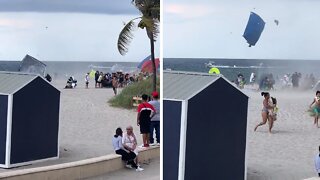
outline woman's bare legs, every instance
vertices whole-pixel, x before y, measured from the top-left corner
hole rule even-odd
[[[256,126],[254,129],[254,131],[256,131],[258,127],[263,125],[266,124],[266,123],[268,119],[268,114],[266,112],[262,112],[262,122],[257,125]]]
[[[269,133],[273,133],[270,131],[272,130],[274,121],[272,116],[269,116],[268,119],[269,129]]]

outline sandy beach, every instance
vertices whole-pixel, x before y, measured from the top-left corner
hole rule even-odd
[[[260,126],[256,132],[253,131],[255,125],[261,122],[262,97],[259,92],[249,90],[245,90],[245,93],[249,96],[247,142],[247,176],[248,180],[294,180],[303,179],[316,176],[316,173],[314,169],[314,158],[318,151],[318,147],[320,144],[320,128],[316,128],[313,124],[313,119],[305,112],[315,96],[315,92],[311,91],[306,92],[294,91],[271,91],[271,96],[277,98],[279,107],[278,120],[274,123],[273,134],[268,134],[268,125]]]
[[[263,97],[256,91],[247,89],[243,91],[249,96],[247,142],[247,176],[248,180],[298,180],[308,178],[316,175],[314,168],[314,156],[316,155],[320,140],[320,128],[316,128],[313,124],[313,120],[306,112],[307,108],[311,102],[315,94],[313,91],[302,92],[298,91],[271,91],[271,96],[276,97],[278,101],[279,107],[278,119],[274,124],[273,134],[269,134],[267,125],[258,128],[256,132],[253,131],[255,125],[261,121],[261,110]],[[63,89],[65,81],[52,82],[57,88],[61,89],[60,129],[60,159],[12,169],[29,168],[85,159],[104,155],[114,153],[111,143],[111,139],[114,133],[115,128],[119,126],[124,128],[129,124],[133,125],[135,134],[137,135],[138,143],[141,144],[141,137],[139,133],[139,129],[136,125],[136,114],[135,110],[130,110],[110,107],[106,101],[114,96],[112,89],[107,88],[99,89],[93,88],[91,83],[89,89],[85,89],[83,84],[79,83],[77,88],[73,89]],[[2,172],[7,170],[1,169]]]

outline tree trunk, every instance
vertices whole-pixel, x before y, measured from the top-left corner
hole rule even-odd
[[[152,33],[149,33],[150,44],[151,48],[151,56],[153,71],[153,91],[156,91],[157,80],[156,75],[157,77],[157,72],[155,60],[154,49],[154,37]]]

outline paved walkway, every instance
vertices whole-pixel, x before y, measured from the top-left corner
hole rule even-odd
[[[121,169],[121,170],[110,173],[92,178],[86,179],[89,180],[129,180],[127,179],[134,180],[160,180],[160,158],[156,158],[158,159],[153,159],[147,164],[141,164],[141,167],[144,168],[144,171],[140,172],[136,172],[135,170],[131,169]]]

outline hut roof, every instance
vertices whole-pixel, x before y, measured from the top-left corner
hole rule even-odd
[[[222,78],[226,81],[232,86],[236,88],[236,90],[237,90],[241,91],[233,85],[221,75],[194,72],[172,71],[163,71],[163,95],[164,99],[181,100],[185,100],[189,99],[194,96],[214,82],[220,78]]]
[[[38,77],[42,78],[43,79],[42,77],[38,75],[25,73],[13,72],[0,72],[0,94],[12,94],[19,90]],[[54,85],[53,87],[55,88]],[[45,79],[44,81],[46,81]]]

